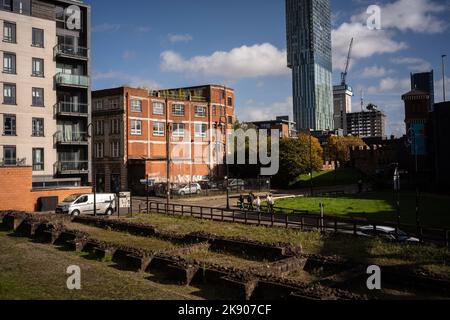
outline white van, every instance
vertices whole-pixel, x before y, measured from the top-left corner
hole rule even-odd
[[[94,215],[94,194],[73,194],[65,199],[62,203],[58,204],[56,211],[56,213],[66,214],[75,216],[84,215]],[[116,210],[116,202],[114,194],[96,194],[96,208],[97,214],[102,215],[100,214],[112,215]]]

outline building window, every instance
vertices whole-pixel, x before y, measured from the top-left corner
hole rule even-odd
[[[153,135],[157,137],[161,137],[165,136],[165,123],[161,122],[154,122],[153,125]]]
[[[94,106],[95,104],[95,109],[96,111],[100,111],[103,110],[103,101],[101,100],[96,100]]]
[[[173,137],[184,137],[185,135],[185,125],[180,123],[174,123],[173,126]]]
[[[44,171],[44,149],[40,148],[33,148],[32,153],[33,167],[33,171]]]
[[[32,58],[32,76],[39,77],[44,77],[44,60],[39,58]]]
[[[3,72],[9,74],[16,74],[16,55],[12,53],[9,53],[5,52],[3,56]]]
[[[153,105],[153,114],[156,115],[164,115],[165,104],[161,102],[154,102]]]
[[[33,28],[32,31],[32,46],[43,48],[44,46],[44,30],[35,28]]]
[[[138,120],[132,120],[131,123],[131,135],[139,136],[142,135],[142,121]]]
[[[111,157],[114,158],[119,158],[120,156],[120,145],[119,141],[113,141],[110,146],[111,150]]]
[[[4,84],[3,89],[3,103],[6,104],[11,105],[15,105],[16,103],[16,85],[14,84]]]
[[[118,119],[112,119],[111,122],[111,134],[120,134],[120,120]]]
[[[131,102],[131,111],[134,112],[138,112],[138,113],[142,112],[142,101],[138,99],[132,99]]]
[[[98,159],[100,159],[104,157],[104,144],[102,143],[97,143],[94,145],[94,149],[95,157]]]
[[[45,106],[44,105],[44,89],[42,88],[32,88],[32,106],[41,107]]]
[[[95,122],[95,131],[97,136],[103,136],[104,134],[104,122],[103,120],[99,120]]]
[[[35,137],[44,137],[44,131],[45,133],[44,126],[44,119],[42,118],[33,118],[32,121],[32,136]]]
[[[233,124],[234,120],[232,116],[228,116],[228,124],[231,124],[229,125]]]
[[[195,137],[198,138],[206,138],[207,134],[207,125],[205,124],[195,124]]]
[[[198,117],[206,117],[207,115],[207,111],[206,107],[198,106],[197,106],[195,110],[195,116]]]
[[[9,115],[5,114],[4,117],[4,131],[3,135],[6,136],[16,136],[16,116],[14,115]]]
[[[172,107],[172,114],[176,116],[184,116],[185,114],[185,106],[181,104],[173,104]]]
[[[119,107],[119,99],[115,98],[116,99],[110,99],[109,102],[109,109],[113,110],[114,109],[118,109]]]
[[[233,106],[233,98],[232,97],[228,97],[228,105],[229,107]]]
[[[16,147],[14,146],[4,146],[3,149],[3,161],[4,165],[16,165],[17,163],[16,151]]]
[[[16,43],[16,24],[8,22],[4,22],[3,29],[3,41],[5,42],[12,43]]]

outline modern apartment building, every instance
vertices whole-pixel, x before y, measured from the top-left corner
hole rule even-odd
[[[352,106],[353,90],[351,86],[345,85],[333,86],[334,108],[334,130],[343,130],[344,135],[347,135],[348,132],[347,127],[348,126],[347,121],[347,113],[352,113]]]
[[[0,44],[0,53],[2,57],[2,71],[0,75],[1,98],[0,105],[0,164],[6,166],[33,166],[33,187],[38,188],[62,186],[75,186],[84,185],[89,182],[89,164],[90,154],[88,129],[90,121],[90,63],[89,58],[90,36],[90,7],[78,1],[60,0],[1,0],[0,5],[0,26],[2,30],[2,38]]]
[[[297,137],[296,124],[290,120],[289,116],[279,116],[274,120],[260,121],[254,122],[250,122],[259,130],[278,130],[280,133],[280,138],[293,138]]]
[[[204,86],[154,91],[143,89],[124,87],[96,91],[92,93],[93,105],[93,123],[94,135],[93,139],[94,171],[97,189],[106,192],[116,192],[128,190],[140,190],[142,180],[147,178],[155,183],[166,183],[169,162],[170,183],[187,183],[224,177],[225,173],[222,163],[225,153],[225,137],[226,129],[231,129],[235,120],[234,111],[234,90],[219,85],[206,85]]]
[[[286,0],[287,34],[287,45],[288,67],[292,69],[293,79],[293,90],[294,120],[297,124],[297,131],[312,129],[317,130],[330,130],[334,129],[333,118],[332,65],[331,32],[331,7],[330,0]]]
[[[386,137],[386,115],[381,111],[375,108],[371,108],[367,111],[357,112],[347,114],[347,134],[364,138],[382,138]]]

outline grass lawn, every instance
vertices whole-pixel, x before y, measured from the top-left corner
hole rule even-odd
[[[320,203],[324,203],[325,207],[325,213],[331,215],[340,215],[348,217],[368,218],[366,219],[382,222],[396,222],[397,216],[397,212],[392,192],[377,192],[359,195],[332,197],[323,197],[284,199],[276,201],[276,208],[284,208],[292,210],[306,210],[312,213],[320,213]],[[422,225],[431,227],[450,228],[450,197],[425,194],[421,194],[421,208],[420,213]],[[415,208],[416,200],[415,194],[404,192],[401,196],[401,217],[403,223],[414,225],[416,220]]]
[[[43,244],[37,244],[25,239],[13,237],[4,232],[0,232],[0,300],[130,300],[196,300],[201,298],[196,294],[199,290],[195,288],[161,284],[148,280],[149,275],[123,271],[113,268],[111,264],[88,260],[83,257],[72,252],[59,251],[56,247]],[[74,264],[81,268],[81,281],[82,289],[78,291],[71,291],[67,289],[66,284],[67,279],[66,268]]]
[[[356,184],[361,177],[360,173],[354,169],[348,168],[337,169],[337,173],[335,170],[326,170],[318,172],[313,172],[313,183],[315,187],[320,187],[338,185],[347,185]],[[297,183],[296,183],[295,187],[310,187],[310,174],[306,174],[300,176]]]
[[[177,232],[183,234],[201,231],[221,236],[242,237],[253,240],[265,242],[283,242],[302,246],[303,252],[307,254],[338,255],[360,263],[376,264],[381,266],[392,265],[409,265],[442,275],[450,277],[450,254],[448,250],[436,248],[432,246],[420,246],[385,242],[379,239],[365,239],[359,238],[356,242],[352,236],[338,235],[322,235],[318,232],[304,232],[275,228],[271,228],[209,221],[186,217],[175,217],[158,214],[145,215],[141,214],[129,220],[153,225],[162,230]]]

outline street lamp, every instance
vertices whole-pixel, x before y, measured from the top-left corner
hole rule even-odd
[[[445,84],[446,80],[445,75],[445,57],[446,59],[447,55],[442,55],[442,72],[443,88],[443,102],[446,102],[446,88]]]
[[[401,221],[400,200],[401,180],[399,168],[399,164],[397,163],[396,162],[395,167],[393,182],[394,192],[396,195],[397,218],[397,228],[396,232],[398,237]]]
[[[230,210],[230,206],[229,189],[229,177],[227,176],[225,176],[226,186],[227,201],[226,205],[226,209],[229,210]]]
[[[311,197],[312,197],[314,193],[313,186],[313,167],[312,152],[313,154],[312,147],[312,132],[311,128],[309,132],[311,134],[309,135],[310,141],[310,176],[310,189]]]

